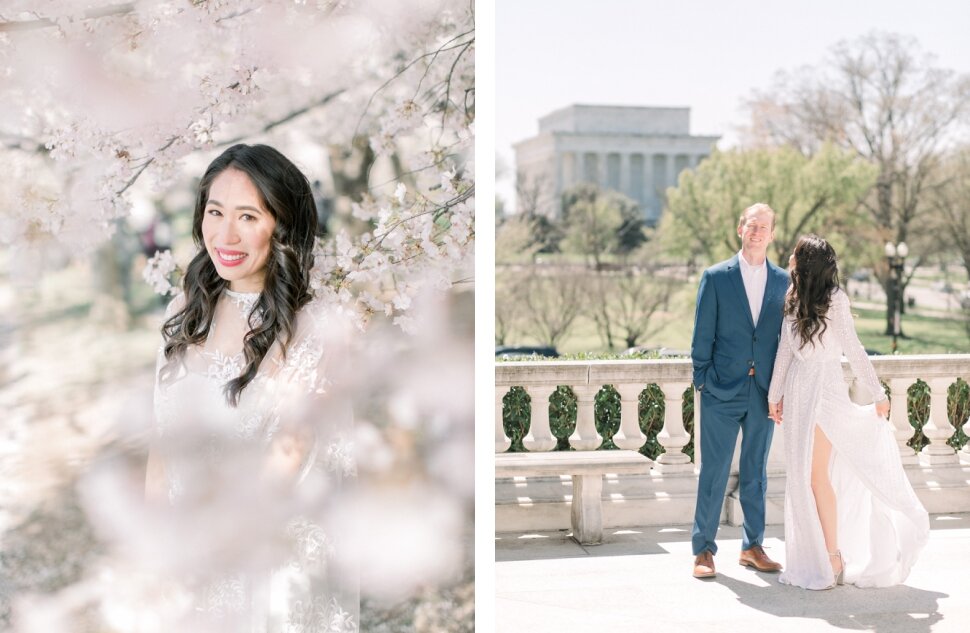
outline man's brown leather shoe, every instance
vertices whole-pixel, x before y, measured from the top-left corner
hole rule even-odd
[[[782,570],[782,565],[771,560],[765,553],[761,545],[756,545],[747,550],[742,550],[739,561],[741,565],[752,567],[759,571],[766,572],[778,572]]]
[[[694,565],[693,574],[694,578],[711,578],[716,576],[716,573],[712,554],[708,549],[695,557],[695,561]]]

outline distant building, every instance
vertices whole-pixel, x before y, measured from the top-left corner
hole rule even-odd
[[[655,224],[660,218],[666,188],[675,185],[680,171],[694,167],[711,152],[719,136],[691,136],[689,132],[690,108],[572,105],[543,116],[539,121],[539,135],[514,144],[517,177],[520,183],[517,194],[518,208],[535,207],[536,211],[555,218],[561,215],[561,193],[579,182],[588,182],[623,193],[640,204],[647,224]]]

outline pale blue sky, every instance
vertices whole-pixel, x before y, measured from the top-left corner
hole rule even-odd
[[[735,141],[735,127],[745,123],[741,102],[752,90],[768,88],[776,71],[820,62],[834,43],[878,30],[914,36],[926,52],[936,54],[938,65],[970,73],[970,3],[965,0],[882,0],[874,3],[854,0],[815,0],[808,2],[757,0],[666,0],[498,0],[495,12],[496,153],[498,162],[508,170],[496,178],[497,195],[509,200],[512,194],[513,142],[536,134],[538,117],[572,103],[691,107],[691,133],[722,135],[722,148]]]

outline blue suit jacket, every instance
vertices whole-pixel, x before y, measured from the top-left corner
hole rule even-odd
[[[757,328],[754,326],[739,266],[739,255],[713,266],[702,274],[698,293],[691,350],[695,386],[720,400],[729,400],[735,396],[747,378],[750,369],[754,367],[756,384],[767,393],[777,350],[783,316],[783,304],[789,281],[787,272],[769,262],[765,292]]]

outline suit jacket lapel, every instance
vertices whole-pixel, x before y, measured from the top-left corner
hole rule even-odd
[[[774,296],[782,290],[781,285],[782,285],[781,276],[776,274],[772,264],[767,261],[767,276],[765,292],[758,321],[759,325],[765,321],[765,316],[768,309],[769,303],[773,303]]]
[[[729,275],[737,293],[743,310],[742,310],[750,327],[754,330],[754,323],[751,314],[751,309],[743,283],[740,269],[739,256],[735,255],[728,265]]]

